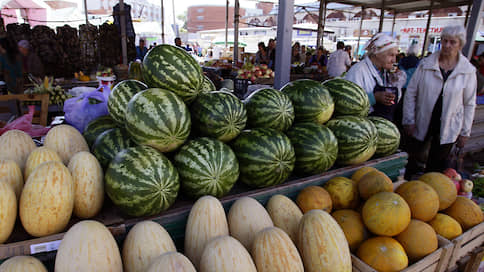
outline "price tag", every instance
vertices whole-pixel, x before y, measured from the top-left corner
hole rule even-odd
[[[33,254],[44,252],[48,252],[57,250],[61,242],[61,240],[57,240],[55,241],[49,242],[36,244],[30,245],[30,253]]]

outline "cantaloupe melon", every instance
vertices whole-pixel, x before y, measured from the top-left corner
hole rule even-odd
[[[23,172],[25,165],[27,159],[29,155],[36,147],[36,146],[31,137],[26,133],[22,131],[18,130],[11,130],[4,133],[0,138],[0,159],[6,159],[15,161]]]
[[[392,180],[384,173],[380,171],[371,171],[359,179],[358,185],[358,189],[360,196],[363,200],[367,200],[372,196],[380,192],[393,192],[393,187]]]
[[[57,152],[60,157],[65,165],[68,164],[72,156],[81,151],[89,151],[89,148],[84,138],[77,129],[71,126],[67,125],[60,125],[54,127],[50,130],[45,138],[43,145]]]
[[[438,246],[438,241],[436,233],[432,227],[426,223],[420,220],[412,219],[410,223],[407,228],[396,237],[397,241],[402,245],[405,250],[410,261],[414,262],[437,250]]]
[[[351,177],[352,180],[356,182],[357,185],[359,181],[365,174],[366,174],[373,171],[377,170],[376,168],[372,167],[365,166],[360,168],[356,171],[355,171]]]
[[[293,201],[287,197],[283,195],[275,195],[271,197],[266,206],[267,211],[269,214],[274,224],[274,226],[279,228],[286,232],[294,243],[296,243],[296,241],[299,223],[303,215],[301,211],[297,205]]]
[[[396,193],[398,194],[406,201],[410,208],[412,217],[413,218],[426,222],[434,218],[437,213],[439,209],[439,197],[436,191],[429,185],[421,181],[410,181],[405,183],[404,183],[397,188]]]
[[[458,196],[453,204],[443,212],[455,219],[460,224],[464,231],[465,231],[483,222],[483,215],[482,211],[478,205],[473,201],[467,198],[462,196]]]
[[[394,239],[389,237],[375,237],[364,241],[358,250],[357,255],[362,261],[378,271],[383,272],[397,272],[405,269],[408,265],[408,258],[402,245]]]
[[[429,223],[434,229],[438,235],[442,236],[448,240],[452,240],[462,234],[462,228],[459,223],[454,219],[446,214],[438,213]]]
[[[329,213],[332,211],[332,202],[330,194],[326,190],[319,186],[309,186],[300,191],[297,197],[296,202],[300,209],[305,213],[313,209],[320,209],[325,211]]]
[[[37,259],[31,256],[16,256],[11,258],[10,258],[4,262],[0,265],[0,272],[47,272],[46,267]]]
[[[196,272],[195,268],[188,258],[180,253],[176,252],[168,252],[159,256],[155,259],[153,261],[146,272],[163,272],[167,271],[182,272]]]
[[[344,233],[348,243],[351,251],[356,251],[363,241],[367,239],[369,235],[368,231],[365,226],[362,219],[361,215],[357,212],[352,210],[346,209],[342,209],[344,210],[339,210],[332,213],[333,218],[334,218],[342,229]]]
[[[408,205],[403,198],[397,194],[389,192],[382,192],[372,196],[371,198],[367,200],[363,207],[362,214],[363,221],[368,229],[376,235],[385,236],[395,236],[402,232],[409,225],[411,218],[411,213]]]
[[[44,146],[43,147],[39,147],[33,150],[27,158],[24,172],[24,176],[25,180],[27,180],[29,175],[32,173],[37,166],[44,162],[53,161],[58,161],[62,162],[62,161],[56,152]]]
[[[11,234],[15,224],[17,213],[17,200],[15,196],[15,193],[10,184],[4,182],[0,182],[0,244],[4,243],[8,239]]]
[[[222,236],[217,238],[216,238],[209,242],[203,251],[200,261],[200,272],[223,272],[230,271],[257,272],[255,265],[249,253],[241,243],[231,236]]]
[[[326,191],[330,194],[332,202],[332,206],[334,210],[343,209],[353,209],[357,207],[359,203],[359,196],[358,187],[356,182],[350,179],[343,177],[335,177],[326,182],[323,187]]]
[[[20,168],[16,162],[12,160],[0,159],[0,183],[5,182],[11,185],[15,193],[17,200],[19,200],[20,196],[24,183],[22,172]]]
[[[436,172],[430,172],[426,173],[418,178],[420,180],[431,186],[437,193],[439,197],[439,211],[443,210],[447,208],[456,200],[457,194],[457,190],[452,180],[443,174]]]

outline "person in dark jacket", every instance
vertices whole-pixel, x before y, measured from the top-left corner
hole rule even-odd
[[[26,74],[31,74],[36,77],[43,77],[44,75],[44,68],[42,63],[39,57],[33,52],[32,53],[31,47],[28,41],[26,40],[21,40],[17,43],[18,47],[18,51],[20,52],[22,60],[23,73]]]

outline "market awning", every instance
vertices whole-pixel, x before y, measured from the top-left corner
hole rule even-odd
[[[393,10],[399,13],[406,12],[410,12],[424,10],[429,10],[431,5],[431,0],[385,0],[384,3],[384,8],[387,10]],[[365,7],[366,8],[375,8],[379,9],[382,8],[382,0],[326,0],[329,2],[335,2],[339,3]],[[444,8],[467,5],[472,4],[473,0],[434,0],[433,9],[437,9]]]
[[[38,0],[0,0],[0,9],[45,9],[50,7],[42,1]]]

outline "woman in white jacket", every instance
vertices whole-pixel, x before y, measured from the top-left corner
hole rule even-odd
[[[461,149],[470,135],[475,110],[476,92],[476,72],[472,64],[461,54],[461,50],[465,43],[466,29],[461,26],[451,26],[443,29],[441,36],[441,50],[422,60],[409,83],[404,99],[403,116],[403,123],[406,133],[409,137],[407,144],[407,150],[410,155],[405,177],[409,179],[418,172],[417,159],[426,146],[430,144],[430,148],[424,171],[443,171],[446,167],[446,161],[455,142]]]

